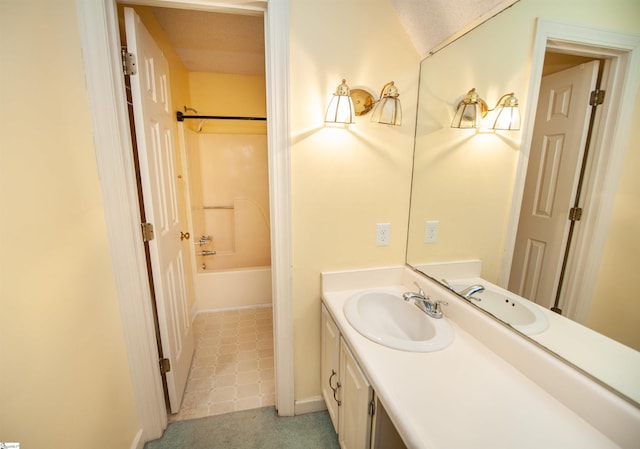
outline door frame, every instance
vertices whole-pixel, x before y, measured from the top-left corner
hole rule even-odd
[[[97,163],[110,251],[134,396],[141,428],[135,438],[134,446],[141,447],[146,441],[160,437],[167,425],[167,415],[160,373],[144,249],[140,230],[139,207],[125,90],[120,57],[120,42],[116,0],[76,0],[79,30]],[[264,13],[265,31],[268,149],[270,190],[274,333],[274,352],[276,380],[276,406],[280,415],[291,416],[294,411],[291,224],[289,123],[288,112],[289,97],[288,0],[264,0],[264,7],[246,7],[236,0],[135,0],[128,3],[240,13]]]
[[[524,125],[513,195],[499,284],[504,287],[508,284],[532,139],[546,49],[551,49],[606,60],[602,89],[606,90],[607,99],[594,129],[592,145],[594,160],[592,173],[586,197],[585,209],[596,209],[600,212],[594,216],[590,213],[581,223],[581,229],[576,235],[565,278],[565,291],[569,293],[564,302],[564,307],[576,321],[584,322],[587,317],[613,210],[613,205],[631,125],[631,115],[634,109],[640,75],[640,35],[613,31],[539,18],[537,23]],[[582,264],[571,263],[577,260],[584,260]],[[600,195],[589,194],[598,191]]]

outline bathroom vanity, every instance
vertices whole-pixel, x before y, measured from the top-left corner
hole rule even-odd
[[[323,273],[322,354],[322,392],[342,448],[511,448],[632,448],[640,439],[640,411],[556,358],[521,338],[441,285],[405,266],[376,269]],[[402,299],[403,292],[417,291],[416,281],[433,300],[446,301],[442,308],[444,318],[452,328],[453,338],[446,346],[427,352],[393,348],[374,341],[354,328],[345,315],[345,305],[356,296],[368,291],[382,291],[397,295],[399,302],[416,307]]]
[[[357,362],[331,314],[323,304],[322,315],[322,368],[323,378],[322,391],[333,426],[337,433],[342,448],[387,448],[401,449],[406,447],[376,395],[370,383]]]

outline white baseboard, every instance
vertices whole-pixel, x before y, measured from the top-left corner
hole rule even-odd
[[[321,396],[317,396],[303,400],[295,401],[294,410],[295,415],[298,415],[326,410],[326,404],[324,400]]]
[[[143,429],[139,429],[130,447],[132,449],[144,449],[145,442],[143,438]]]
[[[242,310],[264,308],[272,308],[274,304],[270,303],[266,303],[264,304],[257,304],[251,305],[230,307],[218,308],[214,308],[196,309],[194,317],[199,314],[204,313],[222,312],[229,311]]]

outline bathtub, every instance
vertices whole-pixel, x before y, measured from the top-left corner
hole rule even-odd
[[[243,308],[272,306],[272,299],[271,266],[257,267],[198,272],[194,278],[194,291],[196,299],[196,312],[214,311]]]

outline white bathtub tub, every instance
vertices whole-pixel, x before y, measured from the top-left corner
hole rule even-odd
[[[214,271],[197,273],[194,279],[194,286],[197,312],[242,308],[272,305],[271,274],[271,267],[261,267]]]

